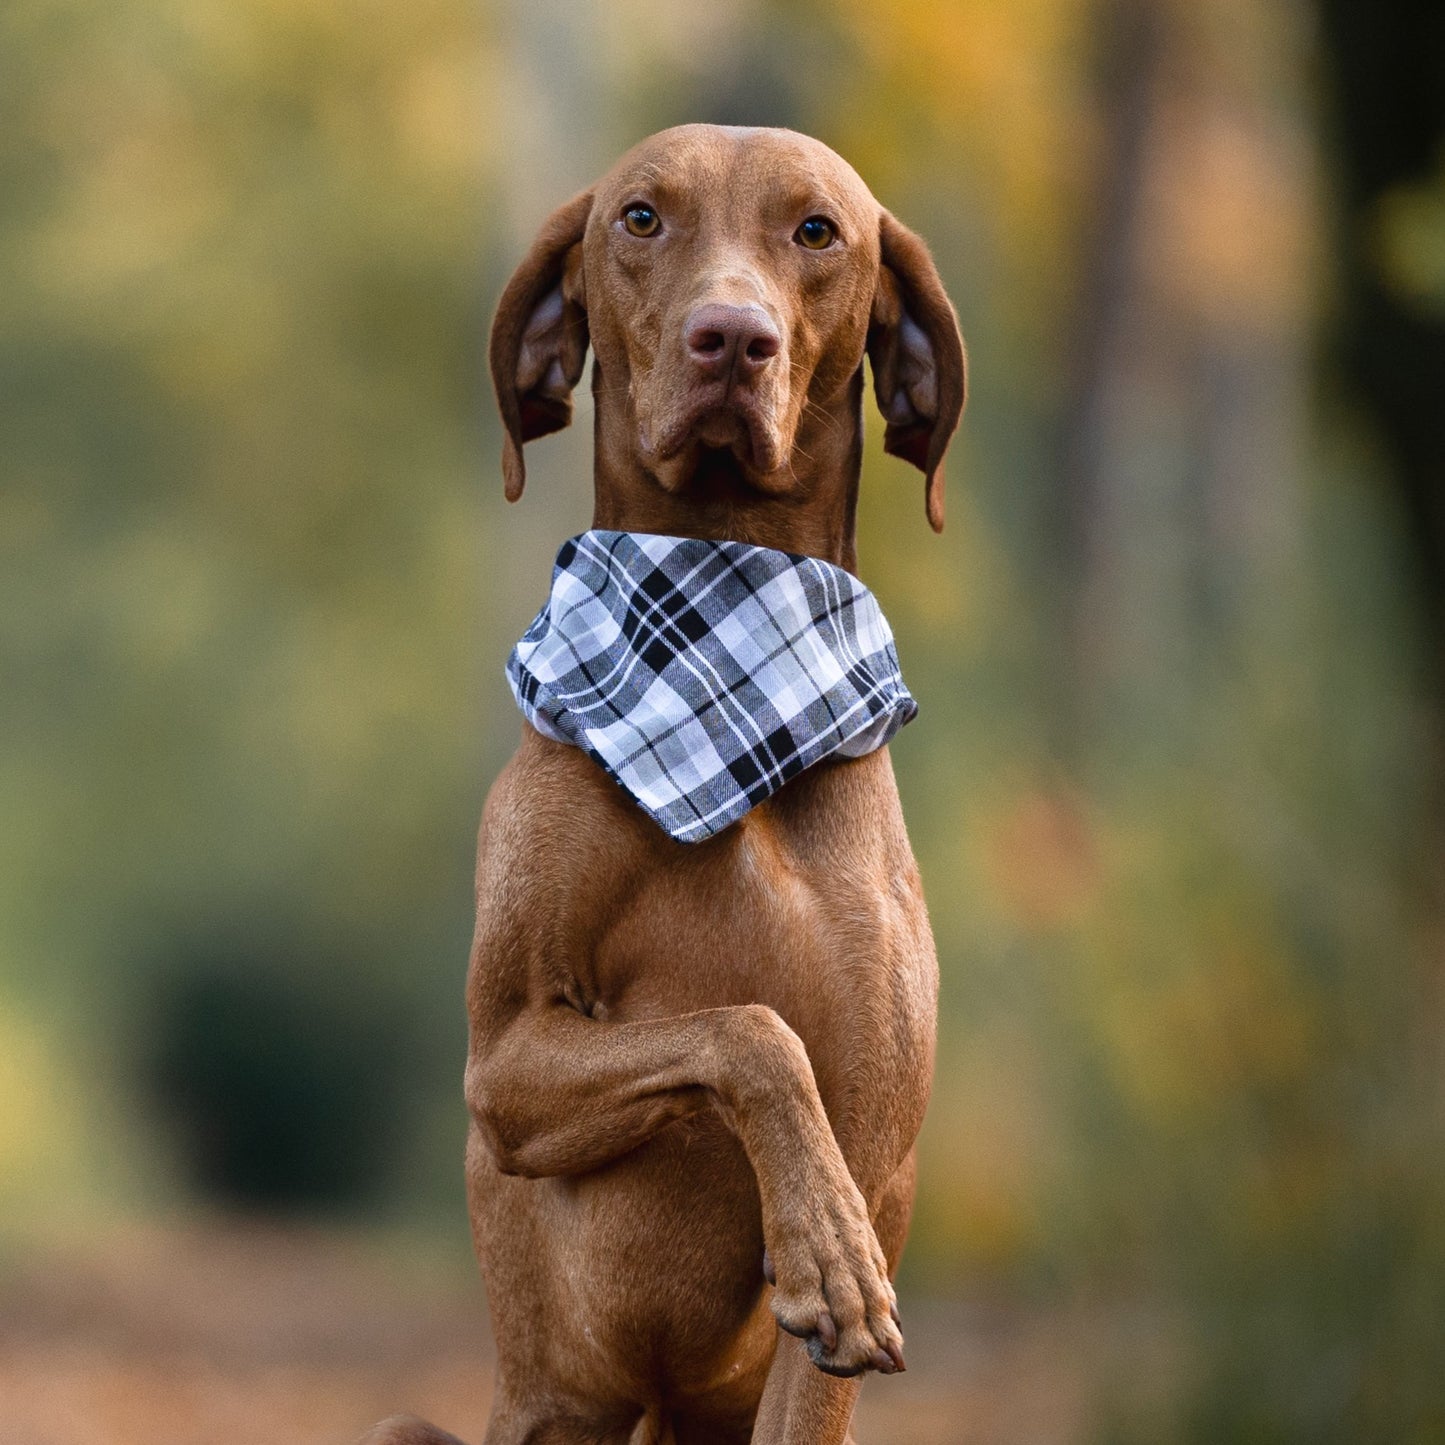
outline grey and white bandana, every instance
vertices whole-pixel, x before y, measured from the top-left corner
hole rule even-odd
[[[557,555],[549,600],[508,658],[507,676],[518,705],[537,732],[585,750],[675,840],[695,843],[721,831],[801,771],[833,753],[856,759],[884,745],[918,710],[902,680],[891,631],[872,593],[852,575],[829,562],[742,543],[591,529],[564,544]]]

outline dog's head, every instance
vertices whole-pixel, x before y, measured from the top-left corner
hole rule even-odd
[[[491,335],[491,367],[505,429],[504,472],[508,499],[520,497],[524,481],[523,444],[567,425],[589,343],[594,353],[599,521],[627,526],[629,510],[671,518],[725,490],[730,504],[851,505],[859,464],[863,357],[868,354],[886,427],[885,448],[925,472],[927,519],[942,530],[942,458],[959,419],[965,396],[965,357],[953,311],[924,243],[880,206],[851,167],[823,144],[792,131],[688,125],[654,135],[630,151],[605,178],[551,215],[503,293]]]

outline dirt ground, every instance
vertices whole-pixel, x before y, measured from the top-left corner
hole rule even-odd
[[[192,1224],[108,1232],[77,1244],[32,1247],[8,1259],[0,1279],[0,1445],[350,1445],[367,1425],[393,1412],[409,1410],[479,1442],[490,1400],[492,1352],[481,1291],[469,1268],[354,1235],[233,1224]],[[1079,1326],[1012,1318],[904,1296],[909,1372],[867,1383],[855,1427],[861,1445],[1073,1445],[1086,1439],[1090,1388]]]

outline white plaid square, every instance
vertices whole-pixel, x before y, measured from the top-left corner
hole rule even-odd
[[[671,837],[694,843],[723,830],[801,771],[833,753],[855,758],[884,745],[918,710],[901,677],[891,631],[872,594],[849,573],[824,561],[740,543],[591,530],[565,543],[558,553],[549,600],[512,652],[507,677],[523,715],[545,736],[583,748]]]

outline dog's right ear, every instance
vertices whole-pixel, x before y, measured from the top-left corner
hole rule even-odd
[[[490,369],[505,433],[502,459],[506,498],[515,502],[521,495],[525,484],[524,443],[567,426],[572,418],[572,392],[582,375],[588,343],[581,243],[593,201],[590,190],[577,196],[550,215],[501,295],[490,335]]]

